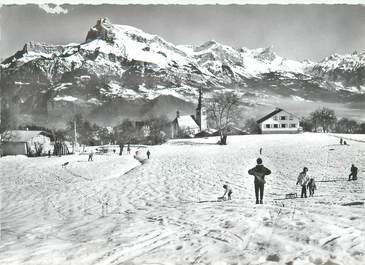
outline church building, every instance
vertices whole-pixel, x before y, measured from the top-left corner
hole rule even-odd
[[[203,131],[207,129],[207,123],[206,110],[203,104],[202,99],[202,91],[203,90],[199,89],[199,94],[198,105],[196,109],[196,115],[180,115],[180,111],[177,111],[177,117],[172,121],[171,132],[171,138],[190,137],[194,137],[198,133]]]

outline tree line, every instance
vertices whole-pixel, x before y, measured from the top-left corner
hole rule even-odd
[[[23,130],[39,130],[47,132],[51,137],[53,141],[67,141],[74,142],[75,138],[74,134],[76,125],[76,136],[78,144],[90,145],[119,144],[160,144],[166,141],[170,128],[170,121],[164,116],[154,117],[141,121],[137,122],[127,119],[124,120],[119,124],[113,127],[109,126],[101,126],[95,123],[92,123],[80,114],[76,114],[73,118],[68,121],[65,129],[59,129],[57,130],[31,124],[19,126],[18,129]]]
[[[316,132],[328,132],[345,133],[354,134],[358,133],[361,134],[365,133],[365,122],[359,122],[353,119],[343,117],[341,118],[337,118],[334,110],[324,107],[317,109],[309,114],[309,116],[301,118],[300,125],[303,129],[303,131]]]

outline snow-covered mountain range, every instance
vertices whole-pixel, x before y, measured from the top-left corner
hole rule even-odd
[[[196,101],[198,89],[202,88],[208,98],[214,92],[225,90],[233,90],[242,96],[242,100],[249,107],[260,103],[261,96],[291,98],[301,101],[322,101],[354,104],[365,101],[365,52],[347,55],[331,55],[317,63],[308,60],[300,62],[280,57],[270,48],[247,49],[243,47],[238,49],[212,41],[208,41],[198,46],[175,45],[158,36],[146,33],[139,29],[124,25],[115,25],[104,18],[98,20],[95,26],[91,28],[87,34],[85,42],[80,44],[53,45],[31,42],[24,45],[23,49],[1,63],[1,83],[3,103],[1,107],[10,109],[17,114],[29,119],[39,118],[64,120],[75,111],[83,113],[96,121],[105,120],[106,116],[110,118],[108,122],[114,123],[122,117],[139,118],[154,114],[169,113],[174,115],[176,107],[188,111]]]

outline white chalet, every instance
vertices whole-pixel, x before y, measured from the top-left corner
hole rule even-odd
[[[298,133],[302,131],[299,125],[299,118],[293,114],[277,107],[274,111],[263,117],[257,121],[260,127],[262,134],[272,134],[279,133],[283,134]]]

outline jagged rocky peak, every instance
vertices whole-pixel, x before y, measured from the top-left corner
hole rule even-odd
[[[100,18],[99,20],[98,18],[96,25],[89,30],[86,38],[86,42],[89,42],[96,39],[102,39],[106,41],[114,41],[115,37],[115,35],[112,30],[113,25],[111,23],[107,18]]]
[[[274,51],[272,46],[265,48],[260,48],[255,50],[257,53],[254,57],[261,60],[266,61],[271,61],[275,59],[277,55],[276,54]]]
[[[63,48],[62,46],[58,45],[51,45],[44,43],[34,41],[30,41],[24,45],[23,50],[22,48],[23,53],[35,52],[36,53],[52,53],[61,52]]]
[[[229,48],[233,49],[233,48],[222,44],[214,40],[210,40],[205,42],[199,46],[195,47],[194,51],[196,52],[200,52],[206,50],[224,50]]]
[[[350,54],[340,55],[336,53],[329,56],[324,59],[317,64],[315,68],[318,69],[318,68],[322,68],[327,71],[339,68],[338,69],[349,71],[355,71],[360,68],[364,68],[365,64],[365,53],[356,53],[358,52]]]

